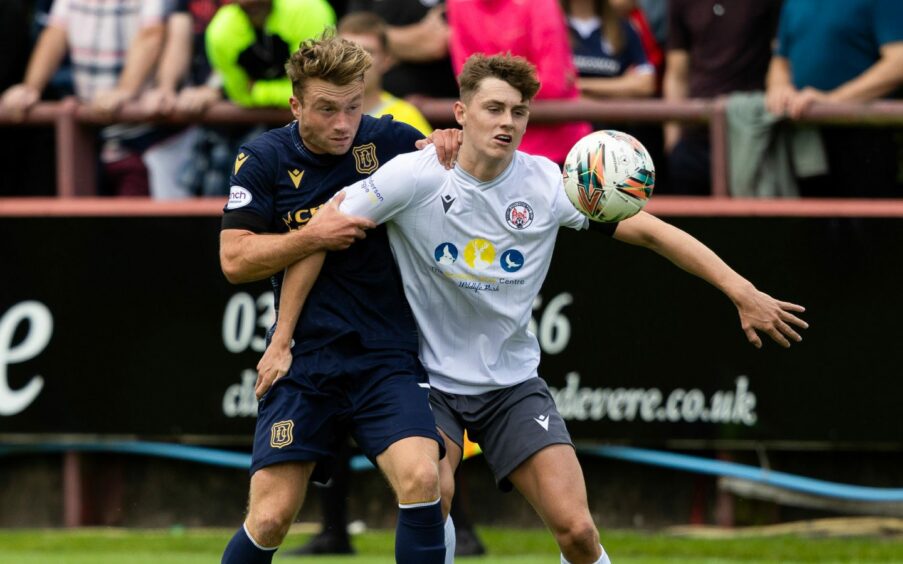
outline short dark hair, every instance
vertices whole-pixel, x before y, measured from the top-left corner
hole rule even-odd
[[[540,87],[535,66],[523,57],[515,56],[509,53],[487,56],[482,53],[475,53],[468,58],[458,78],[461,99],[466,102],[473,96],[482,81],[487,78],[497,78],[506,82],[521,93],[523,101],[529,101],[533,99]]]
[[[372,58],[361,46],[350,41],[336,37],[334,30],[329,29],[319,37],[306,40],[301,43],[298,50],[292,54],[285,67],[292,84],[293,93],[300,101],[308,79],[321,79],[339,86],[344,86],[359,80],[363,81],[364,74],[372,64]]]
[[[387,24],[384,19],[377,14],[372,12],[362,11],[351,13],[345,16],[338,22],[337,31],[339,35],[347,34],[368,35],[372,35],[377,37],[384,51],[388,51],[388,43]]]

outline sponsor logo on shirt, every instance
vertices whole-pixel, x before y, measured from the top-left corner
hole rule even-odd
[[[251,203],[253,199],[251,192],[243,187],[237,186],[231,186],[230,191],[229,198],[226,209],[235,209],[243,207]]]
[[[501,268],[506,272],[511,273],[519,271],[524,263],[524,257],[522,253],[515,249],[510,249],[503,252],[500,258],[500,262]]]
[[[496,255],[495,246],[489,241],[484,239],[476,238],[469,241],[464,248],[464,260],[473,270],[483,270],[489,267],[494,261]]]
[[[534,216],[534,212],[532,208],[528,203],[521,201],[516,201],[509,205],[506,211],[505,218],[508,225],[518,230],[523,230],[533,223]]]
[[[455,245],[449,242],[445,242],[436,247],[434,253],[434,257],[437,263],[441,265],[451,265],[455,263],[459,255],[459,251]]]

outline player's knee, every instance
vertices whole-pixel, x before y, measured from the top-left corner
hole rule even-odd
[[[247,520],[247,528],[256,543],[262,546],[268,547],[272,547],[280,545],[287,534],[294,517],[283,512],[263,510],[250,513]]]
[[[434,500],[439,497],[439,474],[437,464],[432,461],[425,460],[412,465],[400,479],[400,490],[397,494],[401,503],[407,503]]]
[[[587,517],[574,520],[561,529],[555,532],[557,541],[564,552],[572,552],[594,554],[596,548],[599,544],[599,537],[597,529],[591,519]]]

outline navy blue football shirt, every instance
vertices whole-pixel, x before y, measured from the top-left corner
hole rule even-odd
[[[349,152],[343,155],[318,155],[310,152],[302,143],[297,122],[267,132],[240,148],[230,179],[230,199],[224,210],[223,229],[238,228],[260,233],[280,233],[303,228],[318,208],[326,203],[340,189],[370,175],[382,164],[399,154],[415,150],[415,141],[424,137],[417,130],[388,116],[377,119],[365,115]],[[303,353],[323,346],[346,335],[358,335],[363,346],[373,349],[400,348],[417,352],[416,325],[402,290],[401,279],[391,253],[385,226],[379,226],[345,251],[328,252],[322,271],[305,304],[294,334],[294,353]],[[283,275],[282,271],[271,277],[278,312],[280,291]]]

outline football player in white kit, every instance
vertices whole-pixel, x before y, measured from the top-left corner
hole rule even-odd
[[[445,170],[430,149],[397,156],[368,178],[345,189],[341,211],[388,223],[390,242],[420,334],[420,357],[430,377],[432,407],[448,451],[441,465],[442,499],[446,514],[453,495],[453,474],[461,460],[464,429],[481,447],[500,489],[517,488],[533,506],[554,535],[562,554],[561,561],[575,563],[609,562],[589,510],[584,479],[571,439],[544,381],[537,374],[541,351],[535,336],[527,330],[533,303],[547,274],[559,226],[600,230],[619,240],[652,249],[685,270],[704,279],[723,291],[736,304],[743,329],[752,345],[762,346],[757,331],[763,331],[783,347],[802,339],[793,326],[808,327],[796,314],[805,308],[777,300],[761,292],[690,235],[644,212],[617,224],[590,223],[566,198],[559,167],[547,159],[516,151],[527,125],[531,100],[539,88],[534,67],[523,58],[506,55],[488,57],[477,53],[468,60],[459,78],[462,98],[455,105],[455,117],[463,129],[463,141],[454,170]],[[306,293],[314,281],[324,257],[320,253],[287,269],[276,331],[291,332]]]

